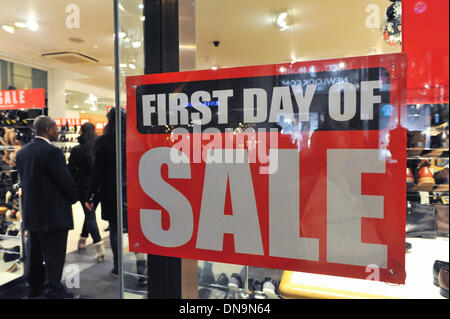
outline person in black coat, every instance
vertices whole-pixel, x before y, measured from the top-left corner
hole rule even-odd
[[[93,210],[94,203],[99,201],[101,204],[101,218],[109,222],[111,248],[113,253],[113,269],[111,273],[115,278],[118,274],[118,238],[117,215],[116,174],[116,158],[115,123],[115,107],[108,112],[108,123],[105,128],[103,135],[98,138],[96,144],[95,151],[94,174],[89,187],[89,201],[85,204]],[[126,191],[126,151],[125,147],[126,129],[126,116],[124,111],[121,112],[122,142],[122,179],[123,213],[124,221],[123,225],[125,232],[127,228]]]
[[[22,194],[22,207],[23,227],[28,233],[26,264],[26,278],[29,285],[29,297],[35,297],[43,294],[49,298],[70,298],[74,296],[66,292],[61,280],[65,261],[68,232],[73,226],[72,205],[78,200],[76,186],[66,164],[64,156],[61,150],[49,142],[57,140],[59,134],[55,121],[46,116],[40,116],[35,119],[33,126],[36,137],[22,148],[16,155],[16,164],[21,178]]]
[[[76,184],[78,191],[78,198],[83,208],[85,216],[81,235],[78,244],[78,250],[80,251],[86,249],[86,241],[89,234],[90,234],[97,252],[96,259],[100,262],[104,262],[106,254],[103,241],[100,235],[96,219],[95,208],[91,209],[85,206],[85,203],[88,199],[88,193],[89,183],[93,175],[94,169],[94,161],[95,143],[97,139],[94,125],[90,122],[82,124],[80,131],[81,135],[77,138],[80,144],[71,149],[68,166]]]

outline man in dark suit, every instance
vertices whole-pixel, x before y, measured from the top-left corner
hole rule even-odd
[[[75,297],[66,291],[61,281],[65,261],[68,231],[73,228],[72,206],[77,200],[77,191],[76,186],[69,171],[62,151],[50,143],[56,141],[59,134],[55,121],[46,116],[40,116],[35,119],[33,126],[36,137],[22,148],[17,154],[16,163],[21,178],[22,190],[22,213],[24,229],[29,233],[28,243],[29,247],[26,262],[27,269],[26,278],[29,285],[29,297],[36,297],[43,294],[48,298],[70,298]]]

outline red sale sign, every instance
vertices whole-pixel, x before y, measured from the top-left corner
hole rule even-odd
[[[45,89],[26,89],[22,90],[0,90],[0,109],[14,109],[45,108]]]
[[[381,281],[404,283],[406,187],[406,130],[403,126],[402,112],[406,102],[405,77],[406,62],[402,54],[387,55],[213,70],[146,75],[127,78],[127,170],[129,247],[131,251],[170,256],[367,279],[376,267]]]

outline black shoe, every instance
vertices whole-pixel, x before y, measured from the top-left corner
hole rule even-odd
[[[225,273],[221,273],[218,278],[216,282],[216,284],[222,286],[226,286],[224,287],[228,286],[229,281],[228,278]]]
[[[406,237],[418,237],[434,239],[437,237],[437,225],[435,217],[435,207],[431,205],[422,204],[414,203],[408,203],[406,222]]]
[[[237,290],[237,289],[242,288],[243,288],[243,283],[241,278],[239,274],[235,273],[233,273],[230,279],[228,284],[229,288]]]
[[[438,278],[439,272],[441,268],[449,269],[449,262],[442,261],[438,260],[437,259],[434,263],[433,268],[433,284],[438,287],[439,287]]]
[[[405,246],[406,250],[407,251],[408,251],[412,248],[412,244],[407,242],[405,244],[406,248]]]
[[[199,280],[199,284],[202,285],[207,285],[214,284],[216,281],[213,274],[212,269],[212,263],[206,262],[205,263],[203,269],[201,269]]]
[[[111,270],[110,275],[110,276],[114,278],[118,278],[118,270],[117,268],[113,268],[113,270]]]

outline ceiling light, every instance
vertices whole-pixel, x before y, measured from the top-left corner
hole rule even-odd
[[[287,11],[283,11],[283,12],[278,13],[275,20],[277,25],[280,29],[280,31],[283,31],[287,29],[291,26],[290,17],[289,13]]]
[[[216,66],[212,66],[211,68],[212,70],[216,70],[219,68]]]
[[[90,108],[90,110],[95,111],[98,109],[94,106]]]
[[[79,107],[79,105],[74,105],[73,107],[74,109],[78,109]]]
[[[37,23],[34,18],[29,18],[29,20],[27,22],[27,28],[32,31],[37,31],[39,27]]]
[[[95,95],[91,94],[89,96],[89,101],[90,99],[91,103],[97,102],[97,97]]]
[[[140,20],[143,22],[144,20],[145,22],[145,16],[141,16]]]
[[[120,10],[125,11],[125,9],[121,3],[118,4]]]
[[[144,9],[144,5],[143,4],[139,4],[138,7],[140,9]]]
[[[99,48],[98,45],[93,45],[93,48],[98,49]]]
[[[125,37],[126,35],[126,33],[124,32],[119,32],[119,38],[121,38],[121,39]]]
[[[121,62],[120,67],[123,68],[127,67],[127,64],[123,63],[122,64]]]
[[[13,34],[15,31],[14,27],[12,26],[6,25],[2,25],[3,30],[9,33]]]
[[[133,41],[132,44],[133,49],[134,48],[138,48],[141,47],[141,42],[139,41]]]
[[[22,22],[15,22],[14,25],[19,28],[25,28],[27,27],[26,23]]]
[[[134,70],[135,68],[136,70],[136,66],[133,64],[128,64],[128,66],[129,68]]]

